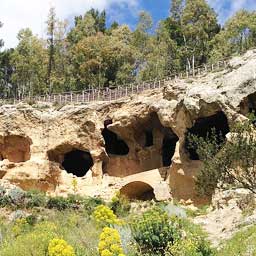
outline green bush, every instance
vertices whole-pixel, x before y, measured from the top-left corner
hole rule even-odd
[[[155,208],[157,209],[150,210],[146,212],[141,216],[138,216],[134,218],[131,224],[132,234],[134,239],[137,243],[142,251],[145,253],[154,253],[158,254],[163,255],[166,248],[168,244],[172,244],[181,237],[181,230],[179,221],[176,217],[170,218],[168,217],[167,213],[162,210]]]
[[[189,137],[190,144],[196,151],[203,163],[203,167],[198,174],[196,180],[196,185],[198,192],[202,195],[211,196],[217,187],[223,188],[232,187],[242,187],[248,189],[255,194],[256,192],[256,174],[255,176],[256,164],[255,158],[256,152],[255,127],[250,119],[250,121],[245,121],[244,123],[236,124],[231,130],[231,135],[228,142],[218,140],[218,134],[213,130],[206,139],[191,135]]]
[[[45,207],[47,202],[47,198],[45,194],[43,192],[35,190],[32,190],[27,192],[25,198],[26,196],[26,206],[27,208],[40,207]]]
[[[210,243],[206,240],[206,236],[202,231],[200,227],[196,225],[185,219],[180,219],[180,223],[182,230],[183,235],[182,235],[181,239],[176,240],[174,243],[169,243],[167,248],[166,251],[166,256],[168,255],[183,256],[211,256],[215,255],[215,251],[210,247]]]
[[[128,198],[120,194],[120,192],[118,192],[112,199],[110,203],[110,207],[116,215],[124,217],[128,215],[130,210],[131,206],[130,202]]]
[[[104,205],[105,203],[101,198],[87,197],[89,198],[84,198],[82,204],[83,202],[83,207],[88,214],[91,215],[96,207],[100,205]]]
[[[56,209],[60,211],[62,211],[70,208],[71,207],[71,203],[70,202],[67,198],[61,197],[53,197],[49,198],[49,199],[47,203],[47,208],[52,209]]]

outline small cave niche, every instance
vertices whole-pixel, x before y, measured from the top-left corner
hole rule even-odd
[[[244,115],[248,115],[250,113],[255,113],[256,115],[256,93],[252,93],[254,94],[251,94],[243,100],[240,104],[240,113],[242,113]]]
[[[212,133],[213,129],[215,130],[217,137],[218,142],[221,143],[224,138],[225,140],[225,135],[230,131],[227,118],[225,114],[221,111],[220,111],[215,114],[211,116],[197,119],[192,128],[188,129],[185,141],[185,147],[188,153],[191,160],[199,160],[199,157],[197,153],[195,148],[191,148],[189,144],[188,135],[189,134],[195,135],[199,137],[205,138]]]
[[[1,144],[0,145],[0,160],[8,159],[10,162],[17,163],[29,161],[31,156],[30,147],[32,143],[31,139],[22,136],[16,135],[9,135],[4,137]]]
[[[172,158],[175,152],[176,144],[179,139],[177,135],[173,133],[170,129],[165,128],[165,134],[163,139],[162,148],[162,163],[164,167],[167,167],[171,165],[172,163]]]
[[[106,120],[104,123],[104,128],[102,131],[102,135],[104,139],[105,143],[105,146],[107,154],[111,155],[122,156],[128,155],[129,151],[129,148],[125,141],[120,138],[117,134],[111,131],[106,127],[111,124],[112,124],[112,120]]]
[[[120,194],[126,197],[131,200],[139,200],[143,201],[150,200],[154,200],[155,198],[154,190],[153,189],[149,184],[139,181],[137,181],[129,183],[120,189]]]
[[[63,169],[67,171],[67,173],[71,173],[76,176],[78,177],[82,177],[86,175],[86,174],[94,164],[90,152],[81,150],[79,149],[68,147],[65,150],[61,147],[54,150],[49,151],[48,154],[48,159],[55,162],[59,163]]]

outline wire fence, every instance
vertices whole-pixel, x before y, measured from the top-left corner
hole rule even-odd
[[[101,101],[114,101],[123,98],[142,93],[144,91],[148,90],[159,89],[163,87],[171,81],[174,81],[178,79],[185,79],[199,77],[215,71],[215,72],[223,70],[227,68],[228,64],[228,60],[223,60],[213,64],[206,64],[202,66],[196,68],[191,71],[186,71],[175,74],[172,75],[159,80],[144,81],[144,82],[125,85],[108,88],[98,88],[80,91],[73,91],[60,93],[56,94],[56,93],[50,95],[28,96],[20,97],[9,99],[1,99],[2,102],[9,103],[15,103],[32,101],[39,102],[45,102],[62,104],[75,103],[87,103]]]

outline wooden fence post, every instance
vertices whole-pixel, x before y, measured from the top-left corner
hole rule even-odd
[[[70,98],[72,104],[73,98],[72,92],[71,91],[70,94]]]

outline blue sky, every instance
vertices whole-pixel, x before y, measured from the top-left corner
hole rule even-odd
[[[134,28],[137,21],[138,13],[143,9],[151,13],[151,14],[156,25],[159,20],[168,16],[170,0],[0,0],[0,21],[4,22],[4,27],[0,29],[0,38],[3,38],[5,42],[5,47],[14,47],[17,43],[16,37],[19,30],[23,28],[30,27],[34,33],[41,37],[45,37],[45,23],[50,6],[55,6],[59,18],[64,19],[72,20],[75,15],[83,14],[84,12],[92,7],[96,8],[100,10],[106,9],[108,16],[108,24],[115,20],[121,23],[125,23],[129,24],[131,28]],[[249,10],[256,9],[256,0],[208,0],[209,4],[219,13],[219,21],[223,24],[226,20],[228,18],[238,10],[242,8],[251,9]]]

